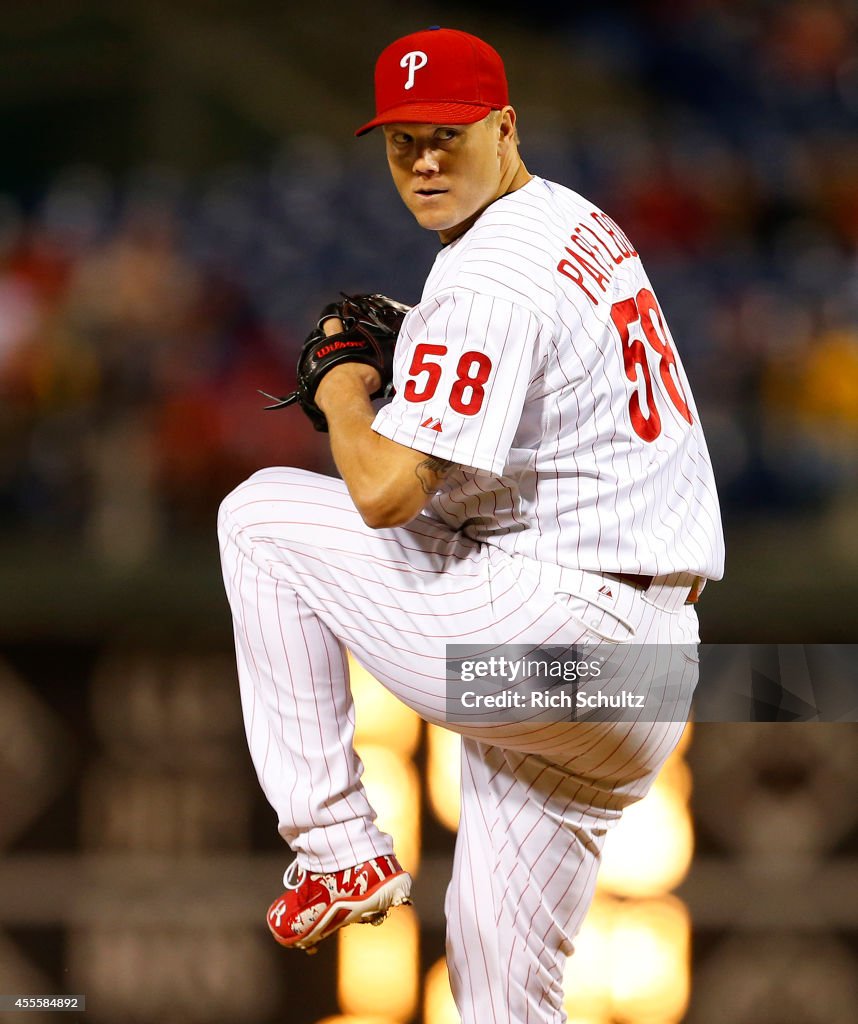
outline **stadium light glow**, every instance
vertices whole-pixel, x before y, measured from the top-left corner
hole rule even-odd
[[[355,704],[356,716],[355,742],[358,747],[362,743],[380,744],[396,751],[404,757],[412,757],[420,741],[421,720],[417,714],[395,697],[372,676],[349,652],[348,657],[351,688]]]
[[[341,1015],[339,1016],[327,1017],[317,1022],[317,1024],[399,1024],[399,1022],[390,1017]]]
[[[598,890],[624,896],[643,898],[664,894],[680,883],[687,873],[693,856],[694,844],[693,826],[687,802],[691,786],[689,768],[683,760],[672,757],[665,765],[650,792],[643,800],[627,809],[619,823],[607,836],[598,883]]]
[[[668,763],[675,760],[681,759],[690,745],[693,735],[694,725],[692,722],[688,722],[676,746],[668,759]]]
[[[569,1024],[610,1024],[617,1019],[642,1024],[678,1024],[686,1011],[690,987],[690,919],[686,906],[672,895],[658,900],[625,901],[598,896],[575,943],[575,955],[568,961],[565,976],[565,1007],[569,1016]]]
[[[445,958],[441,958],[430,968],[426,975],[425,982],[424,1011],[423,1024],[460,1024],[460,1017],[451,992],[446,962]]]
[[[564,979],[564,1007],[570,1019],[578,1024],[611,1024],[611,998],[613,963],[612,933],[615,921],[615,901],[610,898],[597,895],[584,921],[581,931],[574,941],[574,955],[567,961]]]
[[[396,1024],[403,1024],[411,1019],[416,1009],[419,983],[419,933],[417,917],[411,907],[399,907],[392,912],[382,927],[348,927],[339,932],[338,990],[340,1007],[348,1014],[388,1018]]]
[[[684,904],[673,896],[655,901],[645,901],[627,906],[618,917],[613,934],[615,969],[613,987],[613,1001],[617,1016],[644,1024],[674,1024],[682,1019],[687,1008],[690,986],[690,917]]]
[[[460,812],[460,748],[461,740],[459,735],[435,725],[428,725],[427,730],[427,773],[429,802],[435,816],[448,830],[457,831]]]
[[[363,744],[357,748],[364,765],[363,780],[370,800],[377,813],[377,825],[395,838],[397,856],[404,867],[412,874],[418,872],[421,847],[421,831],[420,824],[421,801],[419,777],[414,764],[397,753],[381,746]]]

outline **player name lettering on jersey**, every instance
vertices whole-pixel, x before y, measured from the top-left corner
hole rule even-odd
[[[624,260],[639,256],[631,242],[619,226],[606,213],[595,211],[590,214],[590,222],[583,221],[576,225],[570,234],[569,243],[564,249],[570,258],[562,258],[557,265],[557,271],[574,282],[585,294],[593,305],[599,306],[599,300],[592,287],[593,283],[605,294],[616,269]]]

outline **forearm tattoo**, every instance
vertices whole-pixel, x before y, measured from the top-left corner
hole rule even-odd
[[[430,456],[418,464],[415,471],[424,493],[429,497],[437,491],[437,483],[435,478],[444,478],[455,463],[439,458]]]

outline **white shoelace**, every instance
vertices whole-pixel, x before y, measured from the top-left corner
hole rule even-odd
[[[297,890],[303,882],[306,875],[306,870],[299,867],[297,857],[287,868],[283,877],[283,884],[287,890]]]

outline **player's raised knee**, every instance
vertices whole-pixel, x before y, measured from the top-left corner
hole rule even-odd
[[[259,523],[276,520],[282,521],[286,518],[284,510],[288,504],[304,504],[310,501],[319,501],[323,492],[342,490],[341,481],[302,469],[287,467],[276,467],[259,470],[233,489],[221,502],[218,515],[218,525],[221,535],[229,529],[228,524]]]
[[[262,506],[272,500],[272,488],[290,483],[290,474],[301,474],[303,471],[287,468],[261,469],[236,486],[220,503],[218,514],[218,527],[222,537],[227,524],[245,521],[248,512],[256,510],[257,518]]]

